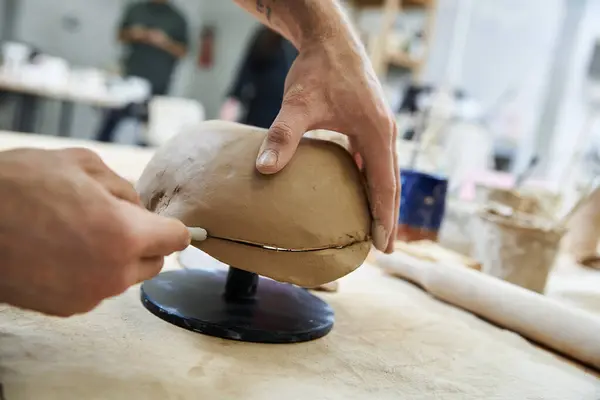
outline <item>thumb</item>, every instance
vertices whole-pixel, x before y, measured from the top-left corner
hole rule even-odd
[[[302,137],[306,132],[309,121],[307,109],[303,106],[293,106],[284,104],[262,144],[256,163],[257,170],[264,174],[273,174],[278,172],[284,168],[289,162],[293,156]]]
[[[121,208],[126,217],[134,235],[141,242],[141,258],[148,258],[162,256],[167,256],[172,253],[183,250],[190,244],[191,240],[189,232],[184,224],[178,220],[157,215],[138,206],[122,201]]]

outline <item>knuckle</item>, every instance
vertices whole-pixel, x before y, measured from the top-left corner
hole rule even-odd
[[[85,292],[81,292],[76,298],[69,301],[69,305],[65,307],[61,307],[52,313],[58,317],[66,318],[87,313],[95,309],[101,302],[102,298],[92,296],[93,291],[88,290]]]
[[[99,155],[93,151],[89,149],[85,148],[71,148],[64,150],[65,154],[72,160],[77,163],[86,168],[90,168],[95,170],[99,170],[103,169],[105,165],[103,161]]]
[[[141,246],[140,239],[131,232],[125,229],[124,229],[122,233],[115,237],[111,246],[113,255],[113,262],[121,267],[130,263],[135,260],[135,256],[138,252],[138,250]]]
[[[130,259],[134,255],[139,253],[140,249],[142,248],[144,244],[142,238],[138,235],[131,229],[124,227],[122,237],[122,242],[121,244],[124,255],[125,253]]]
[[[140,245],[139,240],[135,235],[132,229],[126,221],[116,213],[112,212],[100,212],[88,221],[90,225],[95,227],[93,236],[94,240],[93,247],[96,251],[97,259],[100,263],[121,266],[131,262]]]
[[[387,198],[385,199],[391,198],[395,198],[396,192],[398,189],[395,181],[390,181],[380,185],[377,189],[381,198]]]
[[[71,157],[78,160],[100,160],[99,156],[91,150],[83,147],[76,147],[72,148],[61,150],[66,154]]]
[[[132,265],[131,263],[127,265],[119,264],[113,264],[104,271],[102,278],[93,288],[90,288],[89,296],[84,300],[83,304],[94,305],[106,298],[118,295],[126,291],[131,285],[135,283],[135,278],[131,278],[137,273],[132,269]]]
[[[378,107],[375,114],[380,126],[383,128],[384,132],[381,132],[388,136],[392,137],[395,133],[397,129],[397,124],[395,118],[390,114],[389,110],[385,107]]]
[[[153,276],[155,276],[159,274],[162,270],[164,266],[165,261],[164,257],[157,257],[153,262],[149,264],[148,268],[148,273]]]
[[[308,105],[309,101],[309,96],[303,85],[297,84],[293,85],[287,90],[282,103],[283,106],[294,106],[296,107],[300,106],[304,107]]]
[[[268,135],[268,140],[272,143],[283,145],[290,143],[293,139],[294,133],[291,127],[287,123],[283,122],[276,122],[271,128]]]
[[[69,309],[64,308],[60,308],[50,313],[54,315],[55,316],[61,318],[68,318],[78,314],[79,312],[74,308],[67,308]]]
[[[61,318],[65,318],[73,316],[77,311],[77,307],[73,304],[76,303],[72,301],[67,304],[69,305],[61,304],[57,305],[53,304],[45,308],[41,307],[39,311],[57,317]]]
[[[131,272],[129,268],[125,268],[114,275],[110,285],[107,288],[106,293],[105,293],[107,297],[111,296],[115,296],[123,293],[132,285],[136,282],[130,278],[131,276]]]
[[[396,120],[392,118],[390,118],[389,125],[390,123],[390,127],[389,130],[391,134],[395,137],[396,137],[398,129],[398,126]]]
[[[82,302],[79,306],[77,310],[75,311],[75,315],[78,314],[84,314],[92,311],[97,307],[98,307],[102,300],[103,299],[86,299],[88,300]]]

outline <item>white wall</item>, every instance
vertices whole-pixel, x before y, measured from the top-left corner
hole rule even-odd
[[[475,7],[472,17],[464,60],[465,68],[460,80],[461,86],[486,105],[492,103],[510,85],[518,85],[520,93],[513,106],[521,115],[518,129],[521,136],[523,160],[531,150],[531,138],[535,132],[553,47],[563,7],[570,0],[474,0]],[[176,74],[172,90],[172,94],[196,98],[204,104],[209,118],[216,116],[247,43],[248,38],[258,23],[230,0],[174,0],[185,12],[190,25],[191,53],[181,64]],[[119,52],[115,39],[115,30],[123,5],[132,0],[18,0],[21,8],[17,25],[17,36],[78,64],[107,67],[116,63]],[[580,128],[584,118],[583,77],[593,38],[600,33],[600,0],[591,0],[576,57],[569,61],[572,65],[556,137],[552,145],[553,157],[558,158],[568,149],[574,135]],[[460,0],[440,0],[435,29],[436,36],[425,73],[426,80],[435,83],[443,83],[451,46],[449,40]],[[217,28],[215,63],[211,69],[199,70],[196,65],[199,31],[204,24],[212,24]],[[99,123],[99,113],[85,106],[77,106],[74,132],[77,136],[88,137],[94,133]],[[50,103],[44,110],[44,131],[55,134],[57,104]],[[71,15],[80,21],[81,31],[69,33],[61,24],[61,18]],[[552,163],[551,175],[556,176],[561,168],[561,162]]]
[[[575,56],[570,60],[564,60],[570,64],[570,70],[567,85],[567,89],[564,95],[559,120],[549,156],[551,161],[548,176],[551,180],[557,180],[562,177],[563,172],[566,167],[570,157],[575,150],[577,137],[583,129],[587,119],[586,82],[586,73],[592,52],[594,40],[600,39],[600,0],[589,0],[586,13],[579,32],[578,44],[575,50]]]
[[[16,38],[30,43],[51,54],[65,58],[72,64],[102,68],[114,68],[118,64],[121,48],[116,40],[117,26],[124,8],[131,0],[20,0],[16,26]],[[192,51],[188,57],[181,62],[174,76],[171,94],[179,96],[191,96],[195,93],[191,90],[194,81],[196,49],[201,22],[202,8],[205,2],[200,0],[173,0],[182,11],[188,20]],[[90,137],[96,134],[102,113],[85,105],[76,105],[72,134],[78,137]],[[44,133],[56,134],[58,122],[58,103],[46,101],[41,114],[41,125]],[[78,29],[70,30],[63,25],[64,18],[70,18],[78,22]]]
[[[70,62],[77,65],[87,65],[97,67],[105,67],[114,62],[119,50],[115,47],[116,28],[122,8],[125,4],[125,0],[20,0],[16,29],[16,37],[37,46],[45,52],[65,58]],[[66,29],[63,24],[65,17],[78,21],[78,28],[71,30]]]
[[[205,0],[202,12],[202,23],[216,27],[216,39],[214,65],[209,69],[196,69],[194,76],[193,92],[195,97],[204,105],[208,118],[214,118],[218,116],[218,112],[233,79],[239,63],[248,43],[249,37],[259,24],[253,17],[230,0]]]
[[[543,101],[550,63],[563,10],[564,0],[474,0],[465,51],[462,62],[464,71],[458,81],[463,89],[486,107],[491,107],[508,88],[518,88],[517,96],[510,105],[511,109],[517,112],[516,119],[511,135],[518,137],[519,147],[518,167],[526,163],[533,150],[534,138]],[[437,39],[432,50],[431,59],[425,74],[427,80],[443,84],[445,77],[445,70],[448,63],[450,44],[443,38],[450,38],[460,0],[441,0],[439,4],[436,28]]]
[[[190,39],[189,54],[180,64],[173,79],[171,93],[176,96],[191,97],[194,95],[193,86],[195,80],[197,52],[199,38],[199,34],[203,21],[204,9],[210,0],[172,0],[185,15],[188,22],[189,35]]]
[[[196,98],[204,104],[208,118],[216,117],[246,44],[248,37],[258,24],[252,17],[229,0],[174,0],[175,4],[184,12],[190,26],[191,52],[180,64],[175,74],[171,91],[172,95]],[[16,35],[18,39],[30,42],[51,53],[65,58],[75,64],[106,68],[115,67],[120,53],[120,48],[115,39],[117,24],[124,6],[132,0],[20,0],[20,11],[17,18]],[[205,70],[198,69],[197,64],[199,33],[204,24],[213,25],[217,28],[215,61],[212,68]],[[94,134],[100,122],[100,112],[85,106],[77,105],[73,133],[80,137],[89,137]],[[56,133],[58,104],[47,102],[42,117],[42,125],[46,133]],[[72,17],[79,21],[79,31],[70,32],[64,28],[61,21],[66,17]]]
[[[532,153],[539,115],[542,107],[552,54],[565,5],[570,0],[472,0],[473,7],[469,24],[466,30],[467,37],[462,62],[462,71],[455,83],[482,104],[484,108],[491,107],[508,88],[517,88],[517,94],[510,107],[514,115],[511,136],[517,138],[520,151],[518,164],[523,165]],[[453,46],[452,39],[459,9],[466,2],[462,0],[439,0],[435,17],[434,34],[428,59],[423,76],[424,82],[441,85],[448,82],[448,67]],[[377,32],[380,19],[370,15],[361,19],[361,28]]]

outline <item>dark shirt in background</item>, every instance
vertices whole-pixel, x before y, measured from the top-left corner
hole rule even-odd
[[[276,33],[266,28],[260,28],[254,36],[243,59],[232,88],[229,93],[229,97],[233,97],[239,100],[244,106],[246,113],[241,122],[250,125],[263,128],[269,128],[272,124],[280,110],[283,99],[285,80],[291,66],[298,54],[294,46],[288,41]]]
[[[124,61],[125,75],[134,76],[146,79],[151,83],[153,95],[165,95],[168,91],[172,74],[178,61],[176,57],[163,50],[144,43],[132,43],[128,45]],[[189,41],[186,20],[176,8],[167,2],[163,3],[148,1],[132,4],[126,11],[120,25],[120,29],[127,29],[137,26],[161,31],[172,40],[187,47]]]

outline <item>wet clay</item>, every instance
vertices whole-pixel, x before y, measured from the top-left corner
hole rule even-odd
[[[223,121],[210,121],[184,131],[158,150],[139,179],[137,188],[145,207],[159,214],[179,219],[188,226],[205,228],[210,238],[202,242],[193,242],[192,245],[227,264],[281,281],[308,287],[312,287],[333,281],[355,270],[366,258],[371,246],[370,233],[371,219],[363,180],[349,153],[342,147],[334,143],[315,139],[303,138],[292,161],[279,173],[274,175],[263,175],[257,172],[255,162],[261,144],[266,134],[266,130]]]

